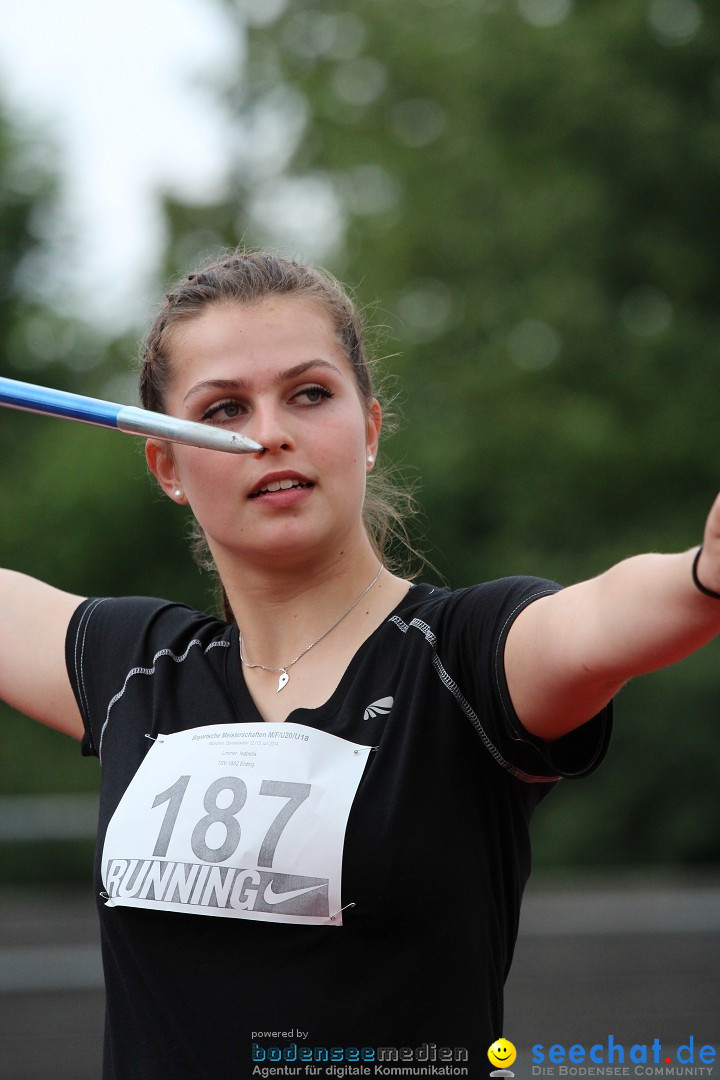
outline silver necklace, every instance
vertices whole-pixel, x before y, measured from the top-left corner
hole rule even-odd
[[[240,657],[242,665],[250,669],[258,668],[267,671],[280,673],[276,693],[284,689],[289,681],[289,670],[316,645],[332,632],[355,608],[376,583],[385,566],[381,563],[379,568],[372,580],[361,593],[346,612],[322,634],[309,645],[294,659],[282,667],[272,667],[257,663],[248,663],[243,654],[243,643],[242,634],[239,630],[239,637]]]

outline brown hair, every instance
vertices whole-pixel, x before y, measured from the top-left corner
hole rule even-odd
[[[276,254],[235,251],[178,281],[167,295],[146,337],[140,359],[140,398],[145,408],[161,412],[165,410],[165,396],[172,380],[171,359],[172,334],[175,327],[200,315],[208,306],[226,304],[252,305],[274,296],[298,296],[314,301],[326,312],[353,371],[360,396],[367,411],[377,394],[373,378],[375,362],[368,358],[364,344],[365,326],[361,312],[340,283],[326,271]],[[390,477],[380,468],[369,475],[363,514],[366,530],[380,559],[392,568],[394,560],[389,548],[392,540],[399,540],[407,551],[417,554],[409,540],[405,518],[416,511],[411,490]],[[201,527],[197,525],[193,538],[194,555],[201,566],[215,570]],[[224,615],[229,621],[233,616],[222,584],[220,595]]]

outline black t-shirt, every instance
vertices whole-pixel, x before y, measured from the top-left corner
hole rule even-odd
[[[523,731],[509,700],[503,668],[503,640],[515,616],[528,603],[558,586],[532,578],[510,578],[458,591],[416,585],[358,651],[329,700],[319,709],[296,709],[288,719],[359,744],[373,746],[348,818],[342,865],[342,904],[352,903],[341,927],[303,926],[106,906],[99,900],[107,995],[105,1080],[209,1080],[253,1075],[252,1043],[261,1048],[363,1048],[369,1052],[382,1048],[445,1047],[466,1051],[471,1077],[487,1069],[487,1047],[502,1034],[502,991],[516,940],[521,895],[530,869],[528,825],[535,806],[561,776],[584,776],[601,762],[609,738],[610,710],[553,744],[544,744]],[[102,779],[96,883],[100,895],[99,859],[108,822],[156,736],[206,725],[257,724],[262,721],[244,682],[236,627],[176,604],[142,598],[88,600],[75,612],[67,638],[68,671],[86,724],[83,752],[101,757]]]

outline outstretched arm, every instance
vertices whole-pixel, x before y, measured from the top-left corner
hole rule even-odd
[[[668,665],[691,654],[720,633],[720,600],[705,595],[693,582],[692,567],[698,548],[679,554],[647,554],[626,559],[599,576],[533,602],[519,615],[509,632],[505,652],[506,675],[512,702],[526,730],[542,738],[554,739],[581,725],[597,713],[628,679]],[[720,593],[720,495],[708,515],[697,571],[699,581],[710,590]]]
[[[66,670],[65,657],[65,639],[69,621],[82,598],[56,589],[26,575],[3,569],[0,573],[0,698],[30,717],[78,738],[82,737],[83,725]]]

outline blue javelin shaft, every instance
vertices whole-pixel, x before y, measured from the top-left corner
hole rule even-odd
[[[126,433],[178,442],[205,448],[235,453],[257,452],[263,449],[261,445],[244,435],[214,427],[131,406],[125,406],[94,398],[49,388],[7,378],[0,378],[0,405],[119,430]]]

